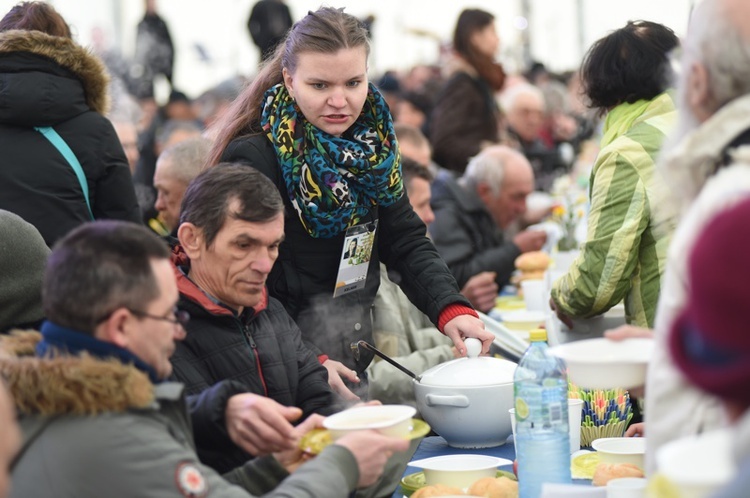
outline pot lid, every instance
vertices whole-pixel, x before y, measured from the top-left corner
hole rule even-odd
[[[473,387],[497,385],[512,383],[515,370],[517,365],[511,361],[490,357],[477,357],[473,358],[465,357],[443,363],[429,369],[422,374],[420,383],[425,385],[451,387]]]

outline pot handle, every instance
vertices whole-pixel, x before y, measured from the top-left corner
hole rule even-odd
[[[470,405],[469,399],[464,395],[448,395],[426,394],[426,401],[428,406],[443,406],[466,407]]]

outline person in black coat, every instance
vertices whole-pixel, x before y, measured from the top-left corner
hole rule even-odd
[[[358,384],[372,358],[371,354],[352,355],[351,344],[359,340],[372,341],[371,307],[379,285],[379,261],[402,275],[401,287],[410,299],[453,341],[460,352],[466,351],[462,337],[479,337],[488,350],[492,337],[457,287],[456,282],[425,233],[425,226],[411,207],[402,187],[400,156],[390,114],[381,94],[367,79],[368,38],[358,19],[335,8],[321,8],[296,23],[287,35],[283,49],[279,49],[215,127],[218,133],[208,164],[224,161],[245,163],[267,175],[277,187],[285,205],[285,237],[268,281],[269,294],[278,299],[301,328],[303,339],[329,371],[329,381],[337,392],[351,399],[357,397],[343,384],[341,377]],[[342,266],[345,240],[373,232],[368,265]],[[365,281],[350,278],[352,268],[368,267]]]
[[[15,213],[36,227],[50,246],[58,239],[77,226],[92,219],[108,218],[139,222],[140,214],[133,187],[128,163],[112,124],[103,115],[107,107],[107,74],[101,61],[71,39],[69,29],[63,18],[47,3],[29,2],[14,7],[0,22],[0,149],[2,153],[2,167],[0,171],[0,208]],[[85,177],[85,182],[79,181],[71,163],[56,146],[39,131],[39,127],[49,127],[67,144]],[[89,191],[86,197],[83,186]]]
[[[275,47],[283,40],[286,33],[291,27],[293,23],[289,7],[285,4],[283,0],[260,0],[253,7],[247,23],[247,27],[253,41],[259,49],[261,53],[261,59],[265,60],[271,56]]]

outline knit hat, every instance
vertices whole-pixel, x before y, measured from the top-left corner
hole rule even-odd
[[[692,384],[723,399],[737,402],[750,408],[750,306],[750,262],[748,255],[750,244],[750,200],[745,200],[713,218],[706,226],[694,246],[689,258],[688,269],[689,288],[684,310],[674,322],[669,339],[669,346],[675,363]]]
[[[32,325],[43,319],[41,292],[44,269],[50,251],[37,229],[15,214],[0,209],[0,273],[1,277],[0,294],[0,332],[18,326]]]

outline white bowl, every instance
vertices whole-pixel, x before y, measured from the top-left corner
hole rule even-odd
[[[681,498],[701,498],[712,496],[722,487],[728,484],[736,472],[736,466],[731,454],[731,447],[732,441],[736,434],[732,434],[732,429],[720,429],[699,435],[682,438],[666,444],[657,451],[656,458],[659,475],[663,475],[670,483],[678,488]]]
[[[653,339],[645,338],[633,338],[620,341],[614,341],[604,338],[596,338],[567,343],[550,348],[551,353],[563,359],[567,366],[569,380],[581,388],[588,389],[605,389],[622,388],[626,389],[641,386],[645,383],[647,365],[652,355],[654,344]]]
[[[545,323],[547,314],[543,311],[515,310],[507,312],[501,314],[502,323],[509,329],[519,331],[527,332],[533,329],[538,328]]]
[[[645,468],[644,459],[646,447],[646,437],[621,437],[619,438],[603,438],[597,439],[592,442],[592,448],[600,454],[600,463],[616,464],[629,463],[637,466],[642,470]]]
[[[426,485],[441,484],[465,489],[472,485],[477,480],[486,477],[495,477],[497,473],[497,467],[512,464],[510,460],[490,456],[469,454],[459,454],[455,455],[448,455],[412,461],[407,465],[423,469]]]
[[[385,435],[404,438],[408,437],[412,424],[411,419],[416,413],[416,408],[405,405],[373,405],[371,406],[359,406],[339,412],[324,419],[323,426],[330,431],[331,437],[335,440],[352,431],[365,430],[375,430]]]

